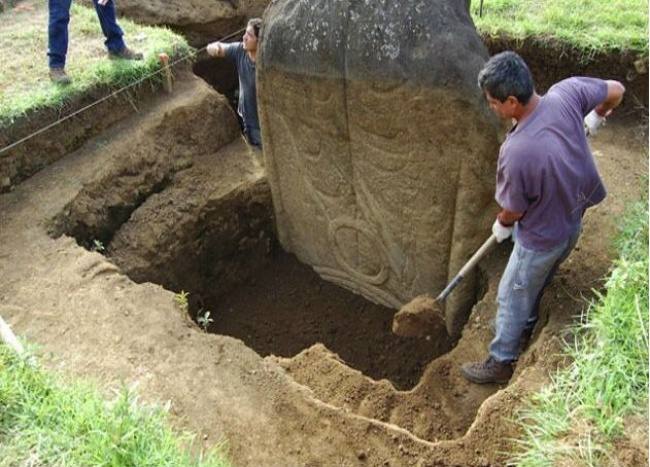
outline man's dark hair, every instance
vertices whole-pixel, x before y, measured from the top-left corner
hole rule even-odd
[[[534,90],[534,82],[530,71],[524,60],[517,53],[510,51],[505,51],[491,57],[480,72],[478,76],[478,84],[481,89],[488,92],[494,98],[503,103],[510,96],[514,96],[521,104],[526,105],[533,94]]]
[[[260,18],[253,18],[248,21],[247,27],[252,27],[256,38],[259,38],[259,34],[262,24],[262,19]]]

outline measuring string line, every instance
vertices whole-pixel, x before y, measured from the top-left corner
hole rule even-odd
[[[205,46],[165,65],[159,69],[115,91],[110,94],[99,99],[63,117],[8,145],[0,150],[0,155],[36,136],[87,110],[115,96],[128,89],[129,89],[174,66],[180,62],[186,60],[195,56],[208,47]],[[245,27],[218,40],[218,42],[226,41],[234,36],[243,32]]]

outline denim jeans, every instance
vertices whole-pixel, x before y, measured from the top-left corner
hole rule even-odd
[[[524,331],[533,328],[538,318],[539,306],[544,288],[548,285],[559,266],[568,256],[577,242],[582,227],[578,225],[573,233],[560,245],[548,251],[536,251],[525,248],[517,241],[515,232],[515,245],[512,252],[499,285],[497,300],[496,331],[495,337],[491,343],[489,350],[492,357],[499,362],[512,362],[518,358],[520,338]]]
[[[244,129],[244,134],[249,144],[256,147],[261,149],[262,145],[261,136],[261,132],[259,128],[254,128],[245,124]]]
[[[52,68],[64,68],[68,46],[68,26],[70,18],[70,14],[71,0],[48,0],[49,6],[48,47],[49,66]],[[125,44],[123,40],[123,32],[116,21],[116,14],[113,0],[110,0],[106,5],[102,6],[97,3],[97,0],[93,0],[96,12],[100,22],[101,28],[106,39],[105,44],[107,48],[110,52],[119,52],[125,48]]]

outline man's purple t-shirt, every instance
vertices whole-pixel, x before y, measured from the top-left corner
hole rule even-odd
[[[546,251],[558,246],[570,236],[580,222],[586,208],[599,203],[606,197],[606,191],[599,175],[584,132],[583,117],[607,97],[607,85],[605,81],[593,78],[573,77],[555,84],[541,99],[531,115],[510,131],[501,147],[497,167],[496,201],[504,209],[525,214],[519,221],[517,240],[526,248],[538,251]]]

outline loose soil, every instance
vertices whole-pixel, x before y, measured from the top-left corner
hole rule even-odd
[[[444,328],[436,335],[420,339],[399,338],[390,331],[394,310],[368,302],[360,296],[322,280],[311,268],[297,261],[293,255],[278,251],[270,264],[252,277],[248,283],[238,287],[217,300],[206,297],[205,308],[211,310],[215,321],[209,327],[210,332],[237,337],[262,356],[272,355],[292,357],[316,344],[320,343],[347,365],[376,380],[387,379],[400,389],[410,389],[418,383],[428,362],[451,349],[451,341],[446,338]]]
[[[490,338],[496,288],[509,252],[509,245],[501,245],[480,263],[484,295],[477,303],[459,341],[451,342],[439,335],[410,340],[391,335],[392,312],[321,281],[313,272],[276,247],[269,190],[259,156],[240,141],[235,116],[225,100],[196,78],[185,77],[172,96],[157,96],[142,103],[141,112],[86,140],[80,147],[0,197],[1,230],[0,235],[0,313],[18,333],[39,346],[41,361],[68,374],[94,378],[107,393],[122,382],[135,385],[146,401],[170,401],[174,424],[198,433],[205,447],[226,439],[235,465],[414,465],[503,466],[517,429],[511,421],[523,398],[549,381],[548,375],[563,363],[558,354],[568,326],[583,309],[593,287],[600,287],[613,255],[611,239],[627,201],[637,198],[648,170],[645,129],[633,121],[612,122],[592,141],[595,157],[610,194],[606,201],[586,215],[583,238],[544,296],[541,322],[523,353],[509,386],[473,385],[464,380],[457,369],[465,361],[484,358]],[[175,292],[189,290],[192,318],[200,309],[212,311],[211,333],[204,333],[175,302]],[[625,445],[627,459],[636,458],[647,446]],[[85,248],[96,247],[99,240],[107,256]]]

